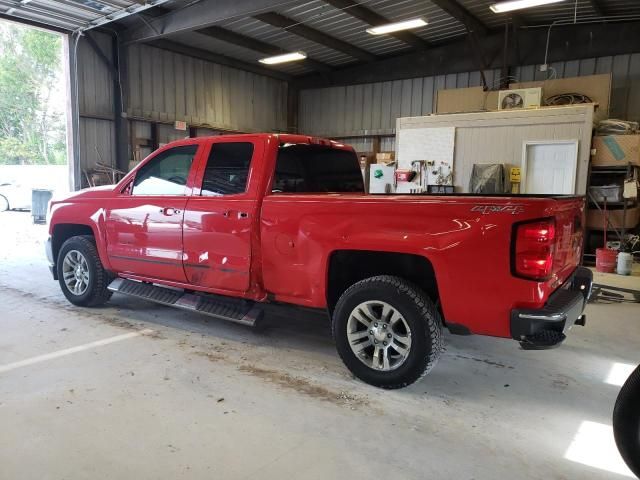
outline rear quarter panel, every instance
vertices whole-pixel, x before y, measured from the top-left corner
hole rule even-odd
[[[400,252],[426,257],[434,267],[445,322],[466,325],[473,333],[506,337],[510,337],[509,316],[512,307],[541,307],[551,293],[571,271],[558,271],[548,282],[537,282],[516,278],[511,273],[511,242],[513,223],[521,221],[552,216],[557,208],[557,202],[551,199],[530,199],[466,197],[423,197],[326,194],[284,195],[267,195],[263,201],[261,221],[261,237],[264,286],[278,300],[313,307],[325,307],[329,257],[333,252],[344,249]],[[581,199],[566,206],[567,216],[572,218]]]

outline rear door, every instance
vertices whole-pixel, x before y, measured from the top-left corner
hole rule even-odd
[[[192,143],[161,150],[138,170],[131,184],[105,207],[106,218],[107,252],[112,268],[116,271],[154,279],[185,283],[186,279],[182,264],[182,226],[187,197],[190,192],[190,175],[196,174],[192,167],[198,151],[198,144]]]
[[[264,155],[264,140],[259,137],[242,136],[212,139],[208,155],[203,157],[195,182],[194,194],[188,199],[185,211],[183,232],[184,252],[184,269],[188,281],[194,285],[236,294],[240,294],[249,290],[251,269],[252,237],[257,230],[259,169],[255,168]]]

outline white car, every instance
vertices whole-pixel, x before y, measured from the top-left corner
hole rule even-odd
[[[0,184],[0,212],[7,210],[31,210],[31,199],[32,193],[30,188],[19,185],[7,183]]]

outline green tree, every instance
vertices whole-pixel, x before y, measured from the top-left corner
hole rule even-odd
[[[45,164],[66,163],[65,128],[61,82],[62,77],[61,60],[61,39],[59,35],[31,28],[4,23],[0,23],[0,164]]]

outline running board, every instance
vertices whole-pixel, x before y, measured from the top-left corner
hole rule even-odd
[[[139,298],[161,304],[195,312],[249,326],[253,326],[262,318],[263,310],[254,302],[241,299],[235,299],[227,297],[191,294],[179,290],[121,278],[116,278],[107,286],[110,291]]]

